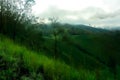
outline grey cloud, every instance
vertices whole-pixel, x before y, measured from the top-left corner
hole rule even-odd
[[[41,14],[38,15],[41,17],[45,17],[43,18],[52,17],[59,17],[61,19],[65,19],[67,15],[68,16],[74,16],[78,18],[79,19],[85,19],[85,17],[89,17],[88,18],[95,14],[97,13],[95,12],[99,13],[104,11],[103,10],[99,8],[90,7],[85,9],[76,11],[72,11],[60,9],[54,6],[50,7],[46,10],[46,11]]]
[[[103,12],[105,13],[98,13],[91,17],[91,18],[98,19],[102,19],[100,20],[105,19],[112,19],[116,17],[120,16],[120,10],[117,10],[117,11],[109,13]]]
[[[43,18],[56,17],[57,17],[61,20],[59,21],[65,23],[80,24],[90,24],[98,26],[104,26],[108,25],[109,26],[120,25],[119,20],[120,22],[120,10],[114,11],[110,13],[105,12],[103,9],[94,7],[90,7],[85,9],[76,11],[72,11],[60,9],[54,6],[53,7],[49,7],[47,10],[40,14],[39,13],[39,17]],[[68,16],[74,16],[78,18],[76,19],[70,19],[66,17]]]

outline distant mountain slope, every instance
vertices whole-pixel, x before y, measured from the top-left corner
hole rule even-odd
[[[54,27],[55,26],[58,28],[60,28],[68,30],[71,34],[75,34],[86,33],[105,33],[110,32],[109,29],[96,28],[91,26],[83,25],[80,24],[80,25],[64,24],[57,23],[56,25],[55,23]],[[53,27],[54,26],[50,24],[47,24],[43,25],[37,24],[39,25],[36,25],[38,30],[40,30],[45,34],[51,34],[53,30]]]
[[[116,61],[119,62],[119,58],[118,57],[116,57],[116,55],[120,55],[119,53],[120,51],[119,50],[120,50],[119,44],[120,44],[120,37],[119,36],[120,36],[120,34],[119,34],[120,32],[119,31],[117,32],[116,31],[110,31],[110,30],[100,29],[100,28],[94,28],[89,26],[85,26],[85,25],[70,25],[70,24],[57,24],[56,28],[58,28],[58,31],[61,30],[61,32],[56,35],[59,36],[60,40],[58,40],[58,45],[57,48],[58,48],[58,52],[60,57],[61,56],[61,59],[63,56],[67,56],[64,58],[67,59],[66,61],[70,61],[70,59],[67,59],[69,55],[69,58],[70,58],[70,56],[72,56],[72,58],[71,58],[74,62],[72,63],[79,62],[79,61],[82,61],[83,56],[80,56],[82,54],[82,55],[85,55],[86,54],[87,57],[89,55],[90,56],[91,55],[91,58],[97,58],[98,59],[97,61],[99,62],[99,61],[105,64],[108,66],[110,61],[111,61],[109,60],[110,58],[114,58],[116,62]],[[47,38],[45,43],[48,43],[46,44],[46,48],[48,49],[48,51],[51,51],[51,54],[55,52],[52,52],[52,50],[54,50],[54,48],[51,47],[54,47],[54,40],[53,39],[48,39],[51,38],[51,36],[53,31],[51,30],[51,33],[49,34],[50,36]],[[64,40],[61,40],[61,36],[63,36],[64,37],[63,39],[64,39]],[[88,59],[88,61],[91,61],[91,60],[89,60],[89,58],[87,58]],[[111,55],[114,54],[114,57]],[[65,30],[65,31],[62,31],[62,30]],[[65,38],[68,38],[65,40]],[[89,53],[88,55],[86,53]],[[64,37],[65,35],[66,37]],[[53,49],[51,50],[51,48]],[[70,51],[70,49],[72,50]],[[74,55],[74,53],[76,54]],[[64,55],[65,53],[66,55]],[[63,55],[62,57],[61,55]],[[61,29],[61,28],[63,28]],[[66,31],[66,33],[65,32]],[[80,58],[80,57],[82,57]],[[118,59],[116,60],[116,59]],[[86,62],[86,63],[88,63]],[[50,27],[50,26],[49,26]],[[52,27],[53,28],[53,27]],[[57,29],[56,30],[57,30]],[[74,55],[74,56],[73,56]],[[116,58],[116,59],[115,59]],[[74,60],[75,60],[75,61]],[[85,62],[84,62],[85,63]],[[94,63],[94,62],[93,62]],[[81,63],[80,64],[81,64]],[[89,63],[88,64],[89,64]]]

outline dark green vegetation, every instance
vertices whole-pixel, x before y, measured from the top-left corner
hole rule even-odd
[[[24,0],[19,0],[19,2],[15,0],[1,0],[0,3],[0,58],[0,80],[119,80],[120,78],[120,44],[120,31],[118,30],[107,30],[95,28],[88,26],[82,25],[78,25],[60,24],[55,17],[50,19],[51,23],[49,24],[45,24],[44,22],[38,23],[37,22],[38,18],[37,18],[31,14],[31,8],[35,1],[31,0],[25,0],[25,2],[22,1]]]

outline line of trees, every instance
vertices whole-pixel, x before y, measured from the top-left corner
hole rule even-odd
[[[33,0],[0,0],[0,33],[5,35],[11,38],[15,41],[19,41],[17,42],[24,44],[29,47],[33,49],[39,48],[41,47],[41,43],[43,40],[41,31],[36,31],[36,26],[34,25],[37,21],[36,17],[33,15],[31,11],[32,11],[32,7],[35,3],[35,1]]]

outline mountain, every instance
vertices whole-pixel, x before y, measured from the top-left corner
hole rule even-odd
[[[35,52],[26,48],[25,46],[20,45],[15,42],[15,43],[11,40],[2,35],[0,35],[0,71],[1,69],[0,75],[0,79],[3,80],[11,80],[15,79],[22,80],[32,80],[30,79],[37,80],[77,80],[93,80],[100,79],[104,80],[109,79],[113,80],[114,78],[113,72],[109,71],[109,67],[103,64],[99,61],[100,60],[94,57],[96,56],[90,55],[88,55],[92,52],[89,53],[89,50],[85,49],[82,45],[80,46],[75,43],[71,43],[71,41],[65,42],[58,41],[61,42],[58,44],[59,49],[62,51],[59,55],[58,59],[53,59],[52,57],[48,57],[44,52]],[[72,36],[70,37],[75,37],[71,39],[77,41],[75,42],[80,41],[76,39],[78,38],[82,38],[79,36]],[[49,50],[52,50],[52,48],[50,44],[50,43],[47,45],[48,49],[49,54],[51,53]],[[90,68],[93,66],[95,69]],[[81,40],[86,38],[85,37],[81,39]],[[48,45],[49,45],[51,48],[49,48]],[[45,42],[49,43],[47,41]],[[97,52],[96,55],[98,55]],[[49,40],[48,41],[50,42]],[[76,66],[78,67],[75,67]]]

